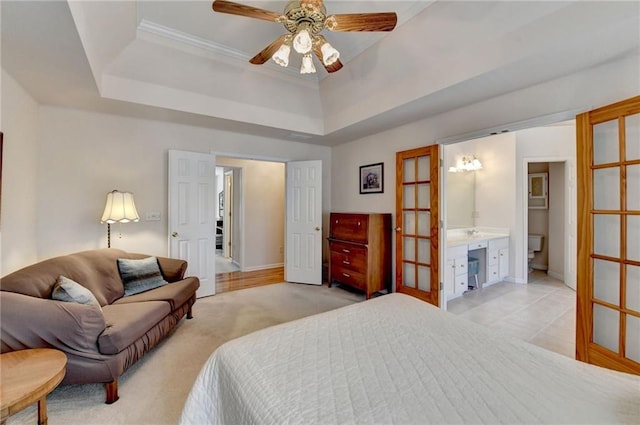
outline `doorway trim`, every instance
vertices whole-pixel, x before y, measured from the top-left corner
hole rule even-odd
[[[522,261],[521,268],[521,274],[524,278],[522,283],[528,283],[528,264],[526,260],[526,256],[528,249],[528,164],[533,163],[554,163],[563,162],[565,170],[563,182],[565,191],[564,204],[564,268],[563,283],[575,290],[576,286],[577,246],[576,238],[577,226],[577,216],[576,205],[577,201],[576,180],[576,159],[569,156],[562,156],[558,157],[523,157],[522,162],[521,184],[522,204],[522,225],[520,233],[521,238],[520,249]]]
[[[247,268],[245,262],[246,254],[245,249],[246,245],[245,218],[246,205],[245,207],[246,181],[245,177],[247,168],[243,165],[227,165],[218,163],[218,158],[225,158],[264,162],[281,163],[285,165],[289,162],[297,160],[280,157],[274,157],[263,155],[257,155],[225,152],[210,150],[211,154],[215,155],[216,159],[216,166],[227,168],[231,170],[239,170],[239,182],[235,175],[233,176],[234,191],[233,197],[241,197],[234,207],[235,213],[238,218],[235,225],[236,244],[240,244],[240,248],[238,252],[238,258],[235,262],[239,267],[241,272],[260,270],[262,268]],[[283,248],[286,253],[286,239]],[[286,201],[286,192],[285,194],[285,203]]]

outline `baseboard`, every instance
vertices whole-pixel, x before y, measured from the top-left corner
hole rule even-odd
[[[560,281],[563,281],[564,279],[564,275],[560,273],[554,271],[548,270],[547,273],[547,275],[551,277]]]
[[[536,270],[540,270],[545,271],[548,269],[548,265],[543,264],[531,263],[531,268],[532,268]]]
[[[523,284],[527,283],[524,279],[511,277],[510,276],[505,278],[504,277],[503,281],[511,283],[519,284]]]
[[[284,263],[277,263],[273,264],[265,265],[250,267],[245,267],[242,271],[246,272],[251,271],[256,271],[263,270],[280,267],[284,267]]]

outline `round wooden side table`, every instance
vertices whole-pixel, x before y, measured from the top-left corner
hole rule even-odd
[[[1,354],[0,359],[1,370],[0,381],[1,423],[5,424],[7,418],[37,401],[38,405],[38,425],[46,425],[48,419],[47,415],[46,396],[57,387],[65,375],[67,359],[65,354],[59,350],[38,348],[22,350]]]

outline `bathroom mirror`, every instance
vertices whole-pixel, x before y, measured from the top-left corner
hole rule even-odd
[[[473,214],[475,202],[475,172],[449,172],[447,175],[447,191],[446,195],[447,203],[447,228],[459,228],[474,227],[474,223]]]

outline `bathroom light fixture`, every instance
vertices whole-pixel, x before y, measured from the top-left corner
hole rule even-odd
[[[452,172],[475,171],[481,169],[482,169],[482,165],[480,161],[474,156],[463,156],[461,160],[457,166],[449,167],[448,172]]]
[[[101,219],[101,223],[107,223],[107,236],[108,248],[110,248],[110,227],[112,223],[121,222],[119,223],[138,222],[139,220],[139,216],[136,209],[132,192],[121,192],[117,190],[113,190],[107,194],[107,198],[105,208]]]

